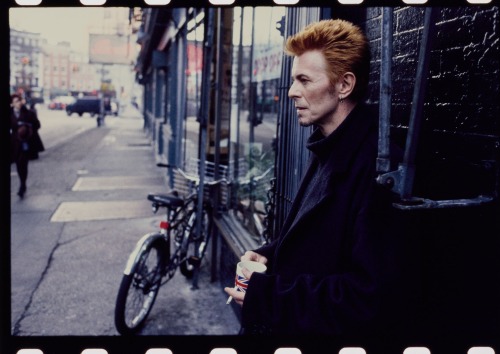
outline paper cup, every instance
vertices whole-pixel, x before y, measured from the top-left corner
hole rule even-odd
[[[235,287],[237,291],[246,292],[248,285],[248,279],[246,279],[242,272],[242,269],[245,268],[253,272],[263,273],[268,269],[265,265],[259,262],[251,261],[242,261],[237,264],[235,282]]]

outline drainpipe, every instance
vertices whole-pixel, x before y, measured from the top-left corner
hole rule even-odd
[[[390,128],[392,97],[392,83],[391,79],[393,44],[393,9],[389,7],[384,7],[382,14],[381,52],[380,94],[379,105],[379,128],[378,155],[376,163],[378,173],[382,173],[389,172],[390,168],[390,150],[389,146],[390,138]]]
[[[432,7],[427,7],[425,11],[424,24],[420,47],[412,105],[404,158],[403,162],[401,166],[404,172],[402,177],[401,196],[402,200],[408,200],[412,198],[412,192],[415,174],[415,162],[418,140],[420,134],[420,130],[423,119],[423,112],[425,95],[429,70],[430,55],[435,25],[436,10]]]

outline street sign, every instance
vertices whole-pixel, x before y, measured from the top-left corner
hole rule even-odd
[[[123,36],[106,34],[89,34],[89,59],[90,63],[105,64],[131,64],[130,54],[131,52],[129,39],[127,36]]]

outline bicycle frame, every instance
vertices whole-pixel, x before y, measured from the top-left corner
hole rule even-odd
[[[170,247],[171,231],[177,229],[181,223],[185,222],[185,217],[179,219],[178,216],[187,206],[195,201],[195,195],[193,194],[186,199],[186,203],[182,206],[175,209],[166,207],[166,220],[169,225],[165,232],[153,232],[146,234],[139,239],[134,249],[128,259],[124,271],[124,275],[130,275],[135,270],[133,266],[138,264],[138,258],[142,251],[148,248],[150,245],[158,240],[164,244],[164,251],[168,258],[170,258]],[[179,247],[176,247],[174,254],[174,258],[179,251]],[[153,205],[154,213],[158,210],[159,206]]]
[[[186,175],[187,180],[193,188],[183,197],[179,197],[179,191],[168,194],[148,194],[148,200],[152,201],[153,212],[157,213],[160,208],[165,208],[165,218],[161,221],[159,230],[143,235],[136,244],[133,251],[128,257],[118,292],[115,309],[115,324],[119,332],[123,334],[134,333],[143,326],[153,306],[160,287],[174,277],[177,269],[188,279],[192,279],[193,289],[197,288],[199,269],[211,237],[212,223],[212,207],[210,198],[199,200],[200,181],[195,177]],[[223,181],[211,181],[205,186],[213,186]],[[197,209],[199,205],[203,207],[200,214]]]

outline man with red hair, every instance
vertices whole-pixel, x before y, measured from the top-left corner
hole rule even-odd
[[[278,239],[256,250],[246,252],[241,259],[261,262],[267,265],[268,271],[264,274],[243,271],[250,280],[245,294],[230,288],[225,289],[242,308],[242,333],[357,335],[372,334],[401,326],[397,315],[404,316],[401,309],[409,306],[405,293],[403,267],[402,236],[396,221],[403,220],[392,205],[393,197],[391,192],[376,183],[376,164],[378,136],[378,119],[362,102],[367,90],[370,62],[370,48],[366,37],[359,27],[342,20],[325,20],[311,24],[287,40],[285,52],[294,57],[291,73],[292,84],[287,95],[294,101],[299,125],[316,127],[306,144],[312,155],[309,165]]]

